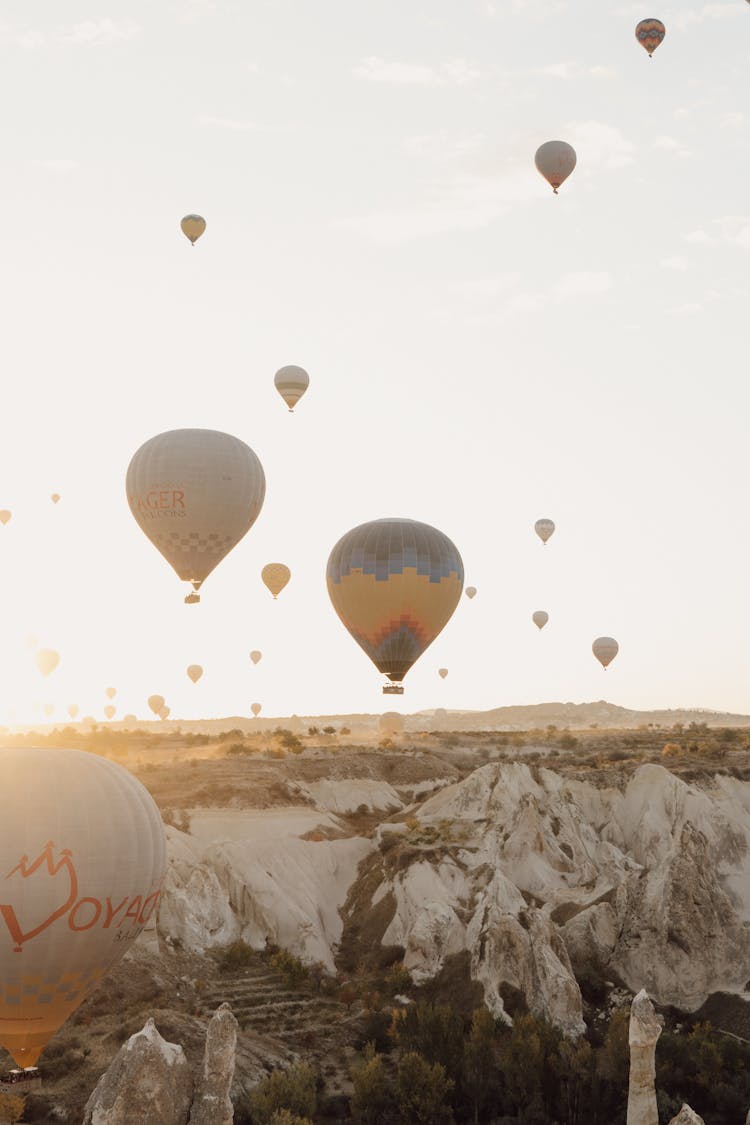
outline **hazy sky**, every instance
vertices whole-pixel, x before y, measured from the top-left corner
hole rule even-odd
[[[35,700],[101,716],[106,685],[118,686],[118,711],[144,713],[149,692],[166,695],[174,717],[247,713],[253,700],[268,714],[449,707],[606,698],[629,707],[696,705],[750,711],[747,345],[750,252],[749,143],[750,4],[744,1],[650,7],[555,0],[270,0],[97,3],[6,0],[0,31],[0,89],[3,101],[1,294],[4,407],[0,465],[0,505],[14,512],[0,536],[4,599],[0,637],[0,715],[31,718]],[[381,697],[381,677],[339,623],[325,592],[325,563],[333,543],[354,524],[385,515],[434,523],[457,543],[478,596],[467,601],[408,676],[402,701]],[[183,586],[131,519],[123,484],[130,455],[150,435],[185,425],[229,430],[254,448],[267,471],[267,502],[254,528],[207,581],[198,607],[183,606]],[[555,137],[575,145],[579,165],[557,198],[533,168],[537,145]],[[272,386],[274,370],[301,363],[311,375],[310,391],[291,417]],[[668,35],[650,62],[632,32],[644,15],[662,18]],[[275,603],[259,581],[267,561],[288,562],[294,579]],[[61,666],[44,681],[33,666],[28,635],[62,652]],[[605,675],[589,649],[600,633],[618,637],[621,653]],[[179,218],[193,210],[206,216],[207,232],[193,250],[179,231]],[[559,529],[545,549],[532,531],[538,516],[553,517]],[[204,679],[194,687],[184,672],[193,661],[204,665]],[[545,608],[551,621],[540,635],[529,618]]]

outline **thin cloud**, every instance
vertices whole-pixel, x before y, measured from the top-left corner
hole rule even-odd
[[[688,270],[688,261],[683,255],[673,255],[660,260],[659,264],[661,268],[682,271]]]
[[[586,170],[615,170],[633,163],[637,147],[623,135],[616,127],[600,122],[590,120],[581,122],[573,122],[566,125],[562,137],[575,147],[578,156]]]
[[[77,160],[66,158],[39,159],[34,162],[39,167],[53,172],[66,173],[75,170],[80,166]]]
[[[560,300],[566,300],[598,295],[607,292],[612,286],[612,277],[610,273],[605,271],[578,271],[565,274],[557,281],[550,291],[552,296]]]
[[[601,65],[586,67],[570,60],[548,65],[534,69],[533,74],[560,79],[564,81],[577,80],[588,77],[603,79],[615,77],[617,73],[614,69]]]
[[[87,20],[79,23],[60,34],[59,41],[65,45],[82,46],[105,46],[135,38],[140,33],[140,27],[131,21],[117,22],[109,18],[104,18],[97,20]]]
[[[463,85],[476,81],[481,73],[478,68],[464,59],[459,58],[434,66],[428,64],[404,62],[384,59],[377,56],[371,56],[361,60],[353,71],[355,77],[367,81],[401,85],[419,85],[423,86],[452,84]]]
[[[267,127],[253,122],[205,114],[200,114],[196,119],[197,124],[204,126],[237,132],[250,132],[265,131]]]

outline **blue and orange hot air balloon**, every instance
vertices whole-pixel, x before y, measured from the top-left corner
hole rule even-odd
[[[387,694],[402,694],[401,682],[411,667],[438,635],[452,615],[461,597],[464,577],[463,563],[457,548],[447,536],[433,527],[415,520],[391,518],[366,522],[346,533],[333,548],[327,564],[328,592],[335,610],[349,632],[389,682],[382,690]]]

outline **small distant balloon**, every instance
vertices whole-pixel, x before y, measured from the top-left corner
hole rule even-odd
[[[593,654],[605,670],[615,657],[619,650],[619,643],[613,638],[604,636],[598,638],[593,642],[592,647]]]
[[[546,611],[535,611],[532,616],[532,620],[537,627],[541,631],[548,621],[550,617]]]
[[[56,493],[52,493],[50,498],[53,503],[56,504],[59,502],[60,498],[60,494]]]
[[[171,712],[170,707],[165,705],[159,712],[159,717],[162,721],[166,721],[169,716]]]
[[[180,223],[181,229],[192,245],[201,237],[206,228],[206,221],[202,216],[195,214],[189,214],[184,216]]]
[[[104,707],[104,713],[107,719],[112,720],[116,712],[116,706],[109,704]]]
[[[187,675],[194,684],[199,681],[203,674],[203,668],[199,665],[193,664],[187,667]]]
[[[253,716],[257,717],[260,713],[262,709],[262,705],[259,703],[253,703],[251,706],[251,711]]]
[[[291,577],[291,571],[285,564],[277,563],[270,563],[262,568],[261,577],[263,582],[272,594],[275,600],[288,583]]]
[[[468,586],[465,590],[465,594],[469,599],[473,599],[477,592],[476,588],[472,586]]]
[[[67,711],[68,714],[71,719],[75,719],[79,712],[79,705],[73,704],[68,706]]]
[[[43,712],[46,717],[51,717],[54,711],[54,704],[45,704],[43,707]]]
[[[165,705],[165,700],[163,696],[155,694],[150,696],[147,701],[150,709],[157,717]]]
[[[538,149],[535,155],[535,164],[537,169],[553,188],[554,193],[558,194],[558,189],[573,171],[576,165],[576,154],[571,145],[564,141],[554,140],[542,144]]]
[[[449,669],[445,668],[441,668],[437,670],[439,675],[443,680],[447,677]]]
[[[254,650],[250,652],[250,658],[253,664],[256,666],[262,657],[262,653],[258,650]]]
[[[309,375],[303,368],[295,365],[288,365],[279,369],[274,376],[274,383],[277,390],[289,408],[289,412],[293,412],[295,406],[299,400],[303,396],[309,385]]]
[[[650,57],[663,40],[666,33],[665,25],[658,19],[649,18],[641,21],[637,24],[635,31],[635,37],[648,53]]]
[[[550,519],[546,518],[542,518],[537,520],[534,526],[534,531],[545,545],[555,531],[555,523]]]
[[[56,651],[49,649],[41,649],[35,655],[34,659],[37,667],[43,676],[49,676],[57,667],[60,660],[60,656]]]
[[[117,689],[113,687],[108,687],[105,691],[107,698],[112,699],[114,698],[117,692]]]
[[[0,523],[4,526],[9,522],[12,517],[12,512],[9,510],[2,509],[4,510],[0,510]]]

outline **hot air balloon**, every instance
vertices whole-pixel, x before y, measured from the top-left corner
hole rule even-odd
[[[150,696],[147,701],[150,709],[154,714],[158,716],[160,712],[165,705],[165,699],[160,695],[155,694]]]
[[[262,653],[258,650],[253,650],[250,654],[250,658],[254,665],[258,664],[262,657]]]
[[[71,749],[0,749],[0,767],[4,781],[0,795],[0,870],[2,874],[0,908],[0,1041],[21,1068],[33,1065],[55,1032],[123,955],[155,913],[166,867],[166,850],[161,815],[149,793],[132,774],[103,757]]]
[[[293,412],[295,406],[309,386],[309,374],[302,368],[295,365],[288,365],[279,369],[274,376],[274,383],[277,390],[289,408],[289,412]]]
[[[465,594],[470,600],[474,598],[477,592],[476,587],[470,586],[465,588]]]
[[[251,711],[254,717],[257,717],[260,713],[262,708],[261,704],[257,703],[253,703],[251,706]]]
[[[109,699],[113,699],[117,693],[117,689],[113,687],[109,687],[105,689],[105,694]]]
[[[133,456],[127,471],[126,487],[130,509],[138,524],[182,580],[192,582],[195,592],[224,557],[243,537],[255,521],[261,509],[265,493],[265,478],[261,464],[254,452],[238,438],[218,431],[201,429],[181,429],[160,434],[145,442]],[[192,602],[200,601],[193,593],[184,600]]]
[[[635,36],[638,41],[645,49],[651,58],[654,50],[660,45],[664,38],[666,33],[665,25],[660,20],[652,18],[641,20],[637,25],[635,31]]]
[[[68,714],[71,719],[75,719],[79,712],[79,706],[74,704],[68,706],[67,711]]]
[[[291,577],[291,571],[285,564],[277,563],[270,563],[262,568],[261,577],[263,582],[272,594],[275,600],[279,594],[288,583]]]
[[[564,141],[554,140],[542,144],[537,150],[535,156],[535,164],[537,169],[553,188],[554,193],[558,194],[558,188],[572,172],[576,165],[576,154],[571,145]]]
[[[449,669],[445,668],[441,668],[437,670],[439,675],[443,680],[447,677]]]
[[[203,668],[195,663],[187,667],[187,674],[193,683],[195,683],[203,676]]]
[[[52,493],[50,498],[54,504],[58,503],[60,499],[60,494],[56,493]]]
[[[546,611],[535,611],[532,615],[532,619],[534,623],[538,628],[541,631],[548,621],[550,617]]]
[[[448,537],[433,527],[415,520],[390,518],[371,521],[348,531],[333,548],[327,563],[327,585],[332,604],[342,622],[375,665],[391,682],[383,688],[385,694],[402,694],[401,682],[411,667],[438,635],[452,615],[461,596],[464,573],[463,562],[457,549]]]
[[[542,518],[537,520],[534,526],[534,531],[545,545],[555,531],[555,523],[550,519],[546,518]]]
[[[104,707],[104,712],[106,719],[112,720],[116,712],[116,706],[109,704]]]
[[[404,727],[404,720],[402,715],[396,712],[385,712],[380,716],[378,724],[380,732],[388,735],[400,733]]]
[[[206,221],[202,216],[195,214],[189,214],[184,216],[180,223],[181,229],[192,245],[199,239],[206,229]]]
[[[593,642],[592,647],[593,654],[605,670],[618,653],[619,649],[619,643],[613,638],[604,636],[598,638]]]
[[[165,705],[160,709],[158,717],[163,721],[167,720],[171,712],[170,706]]]
[[[37,667],[41,674],[45,676],[50,675],[55,670],[59,663],[60,659],[59,655],[56,651],[49,649],[41,649],[35,654],[34,659]]]
[[[0,522],[3,526],[7,524],[12,517],[11,511],[3,509],[4,510],[0,510]]]
[[[43,706],[43,712],[46,717],[51,717],[54,711],[54,705],[49,703]]]

